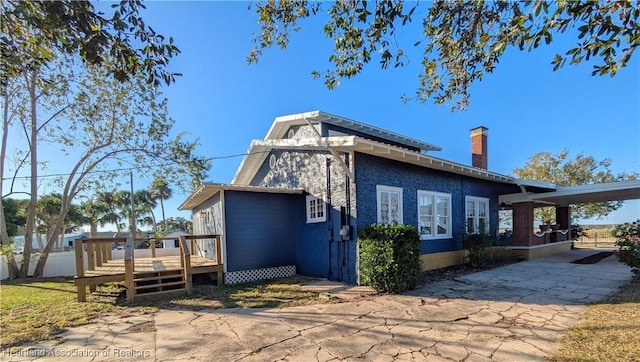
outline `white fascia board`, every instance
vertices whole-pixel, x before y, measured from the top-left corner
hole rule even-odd
[[[247,185],[255,175],[260,167],[264,162],[270,150],[275,149],[308,150],[328,150],[332,147],[349,147],[355,145],[355,136],[340,136],[338,137],[308,138],[296,139],[275,139],[253,140],[245,157],[241,163],[231,183],[234,184]]]
[[[187,208],[188,204],[196,197],[204,191],[205,186],[206,185],[202,184],[181,204],[178,208],[179,211],[189,210],[189,208]]]
[[[319,117],[321,111],[310,111],[312,112],[307,112],[276,117],[265,137],[265,139],[280,139],[284,137],[286,131],[290,126],[306,124],[306,120],[312,121]]]
[[[355,136],[337,136],[333,137],[312,138],[290,139],[269,139],[254,142],[258,145],[266,148],[289,149],[327,149],[330,147],[347,147],[355,145]]]
[[[569,186],[558,186],[556,191],[537,193],[533,193],[529,192],[525,194],[521,193],[509,194],[499,196],[499,202],[508,204],[531,201],[539,203],[546,203],[551,204],[559,202],[563,204],[575,197],[583,196],[586,202],[599,202],[608,200],[602,200],[602,195],[598,199],[598,194],[603,194],[606,199],[616,200],[617,199],[631,199],[636,195],[640,200],[640,180],[631,180],[627,181],[623,181],[604,183]]]
[[[301,194],[305,191],[301,189],[288,189],[256,186],[240,185],[213,183],[204,183],[182,203],[178,209],[181,210],[191,210],[196,208],[218,192],[225,191],[257,192],[262,193],[294,194]]]
[[[640,180],[627,180],[625,181],[619,181],[603,183],[590,184],[570,186],[558,186],[556,194],[560,195],[569,195],[577,193],[612,191],[617,191],[622,190],[640,188]]]
[[[261,140],[252,140],[244,158],[241,162],[230,184],[248,184],[250,181],[246,175],[255,175],[256,171],[264,161],[266,159],[267,153],[264,148],[260,144]]]
[[[556,184],[548,182],[542,181],[523,179],[517,179],[515,180],[518,186],[528,186],[532,187],[545,188],[549,189],[556,190],[558,186]]]

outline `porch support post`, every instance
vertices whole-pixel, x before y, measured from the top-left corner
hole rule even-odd
[[[571,210],[570,206],[560,206],[556,208],[556,222],[559,226],[559,230],[568,230],[565,240],[571,240]]]
[[[514,227],[513,229],[512,246],[531,246],[535,243],[533,239],[534,235],[533,226],[534,204],[530,201],[517,203],[513,203],[513,223]]]

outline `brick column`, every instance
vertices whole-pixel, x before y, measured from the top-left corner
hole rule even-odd
[[[513,231],[512,246],[530,246],[535,242],[532,240],[533,236],[533,224],[534,206],[532,202],[513,203]]]

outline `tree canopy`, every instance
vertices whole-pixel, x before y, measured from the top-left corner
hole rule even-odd
[[[173,82],[178,73],[172,73],[166,69],[170,58],[179,53],[179,49],[174,45],[171,37],[167,39],[145,23],[140,14],[141,9],[145,8],[141,0],[125,0],[112,5],[113,13],[107,14],[97,11],[92,3],[88,1],[65,0],[59,1],[32,1],[8,0],[1,3],[0,24],[2,35],[0,39],[1,48],[0,59],[2,89],[3,93],[8,78],[17,76],[27,69],[34,69],[47,64],[56,58],[58,54],[78,55],[86,63],[94,65],[103,65],[107,72],[120,81],[128,80],[132,75],[144,73],[148,82],[157,85],[162,81],[168,84]],[[113,59],[111,63],[104,63],[107,58]]]
[[[538,153],[528,159],[527,163],[521,168],[516,168],[512,171],[518,178],[550,182],[560,186],[570,186],[636,179],[638,175],[625,173],[614,174],[611,169],[611,159],[596,160],[593,156],[588,156],[581,153],[571,160],[568,150],[564,150],[555,155],[548,152]],[[599,203],[572,205],[572,218],[575,220],[587,218],[601,218],[618,209],[623,205],[623,201],[611,201]],[[555,220],[555,211],[551,208],[537,208],[535,214],[536,218],[544,222]]]
[[[6,137],[10,132],[22,158],[12,166],[14,179],[19,169],[29,167],[30,201],[27,206],[25,234],[30,236],[35,230],[38,189],[45,183],[52,183],[60,195],[61,205],[47,229],[46,244],[33,275],[41,273],[52,245],[63,229],[67,215],[72,211],[72,202],[77,196],[99,189],[109,189],[131,170],[141,175],[163,174],[174,186],[189,189],[198,184],[207,172],[210,162],[205,158],[195,155],[198,140],[189,140],[186,133],[173,134],[172,129],[175,121],[168,116],[167,104],[158,87],[148,83],[145,74],[132,75],[128,81],[117,80],[105,67],[90,65],[80,67],[74,64],[74,56],[60,54],[47,65],[24,71],[21,76],[9,79],[4,97],[6,112],[4,116],[0,158],[6,159]],[[43,182],[39,174],[42,163],[53,159],[65,161],[69,172]],[[22,278],[26,275],[30,252],[28,242],[23,253],[25,261],[18,273]],[[56,145],[59,149],[42,154],[38,152],[41,146],[46,144]],[[110,63],[112,59],[105,59],[104,63]],[[5,194],[1,184],[0,193]],[[7,170],[2,169],[0,176]]]
[[[255,46],[247,58],[249,63],[256,63],[262,55],[262,51],[275,45],[286,48],[291,34],[302,27],[301,20],[315,15],[326,14],[327,20],[322,29],[326,37],[334,40],[334,51],[328,58],[332,68],[324,71],[324,82],[329,89],[338,85],[341,79],[354,77],[362,72],[366,64],[377,59],[382,68],[406,66],[407,62],[406,49],[410,46],[420,47],[423,54],[419,76],[419,86],[413,98],[423,102],[430,98],[438,105],[450,100],[456,101],[457,108],[464,109],[469,103],[470,85],[493,71],[507,48],[531,50],[552,42],[554,37],[571,29],[577,29],[576,45],[551,59],[554,71],[567,64],[577,64],[583,61],[594,61],[593,75],[614,75],[628,63],[640,42],[640,3],[636,1],[508,1],[436,0],[432,2],[422,2],[346,0],[327,3],[299,0],[283,1],[268,0],[257,3],[256,9],[261,27],[254,39]],[[423,14],[421,31],[407,44],[396,36],[396,32],[413,20],[417,13]],[[313,69],[312,76],[320,79],[321,73]]]

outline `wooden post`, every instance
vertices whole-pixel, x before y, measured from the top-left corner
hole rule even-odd
[[[75,248],[76,270],[76,277],[83,277],[84,275],[84,259],[83,244],[83,240],[81,239],[77,239],[75,243]]]
[[[215,237],[216,259],[217,265],[221,265],[222,264],[221,253],[221,244],[220,235],[216,235]]]
[[[94,242],[92,241],[87,240],[87,248],[88,266],[88,270],[92,270],[91,271],[95,270],[95,261],[94,246]]]
[[[110,243],[106,242],[101,242],[102,250],[102,260],[103,264],[105,264],[110,260],[109,256],[110,248]]]
[[[134,300],[135,292],[134,277],[133,279],[134,272],[133,259],[131,258],[127,259],[125,255],[124,265],[125,267],[125,277],[126,295],[126,299],[128,303],[132,303]]]
[[[103,253],[102,247],[102,243],[101,243],[98,241],[96,241],[95,244],[95,253],[96,265],[97,267],[101,267],[102,265],[102,251]]]
[[[80,302],[86,302],[86,285],[82,281],[77,279],[84,277],[84,263],[83,240],[81,239],[75,239],[75,245],[76,277],[77,300]]]
[[[151,254],[152,258],[155,258],[156,256],[156,240],[157,239],[153,238],[148,239],[150,240]]]
[[[191,268],[190,259],[191,253],[186,251],[180,255],[183,260],[180,265],[183,265],[183,270],[185,283],[185,287],[188,295],[192,293],[193,286],[192,281],[192,272]],[[186,240],[183,236],[179,236],[179,240],[182,250],[186,249]]]
[[[105,245],[107,245],[107,260],[112,260],[113,258],[112,254],[113,246],[113,242],[109,242],[109,243]]]
[[[190,239],[190,250],[189,248],[190,253],[188,254],[192,255],[196,255],[195,252],[195,239],[191,238],[193,239]]]

